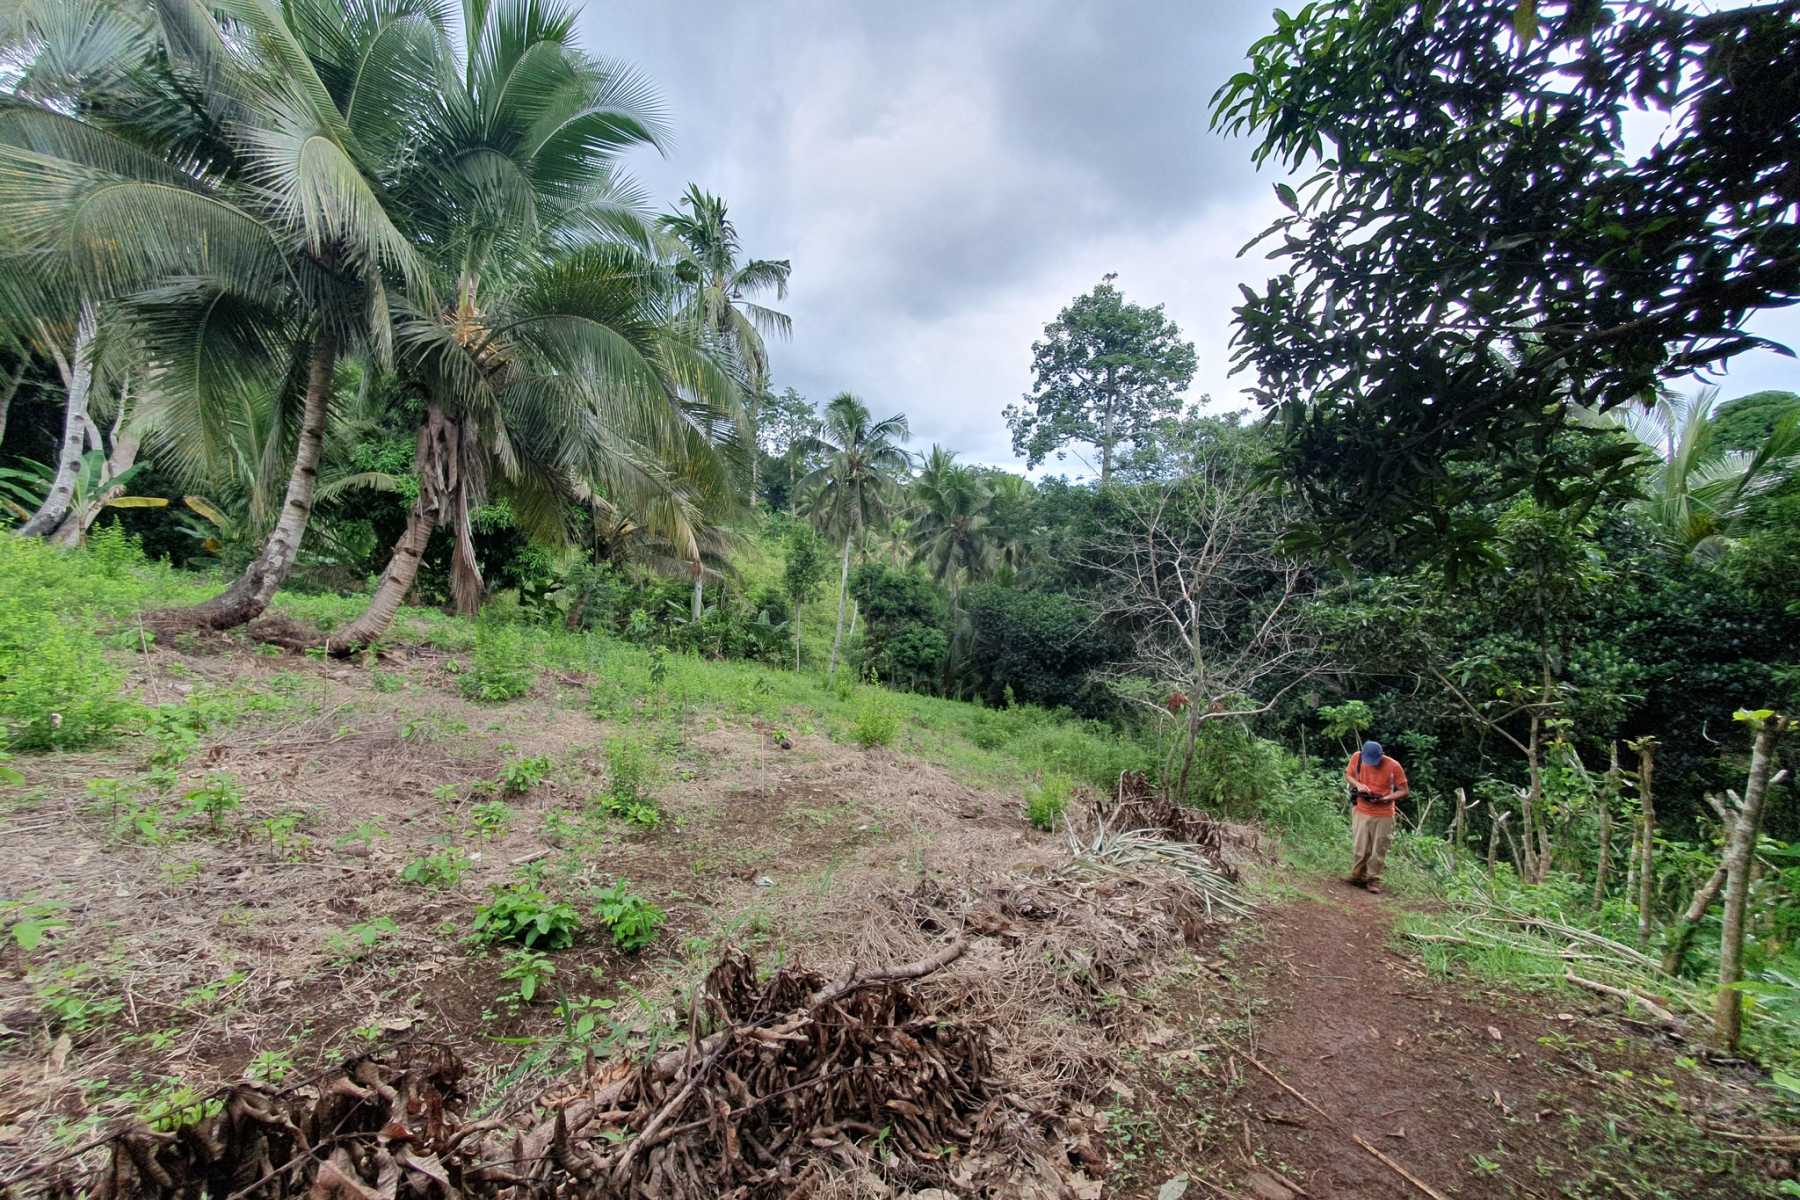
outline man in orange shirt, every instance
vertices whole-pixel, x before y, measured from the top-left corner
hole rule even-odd
[[[1398,761],[1385,755],[1379,742],[1368,741],[1360,752],[1352,755],[1345,772],[1355,803],[1352,823],[1353,839],[1353,866],[1347,882],[1378,894],[1382,891],[1380,880],[1393,834],[1396,802],[1410,795],[1404,768]]]

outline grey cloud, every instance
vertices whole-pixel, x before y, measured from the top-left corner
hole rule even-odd
[[[666,96],[677,139],[667,161],[645,155],[631,164],[655,198],[669,204],[690,179],[726,197],[749,253],[793,259],[794,341],[772,349],[776,382],[821,401],[841,390],[856,391],[881,415],[901,409],[911,416],[917,444],[939,441],[980,462],[1012,461],[1001,409],[1029,389],[1030,343],[1066,302],[1114,270],[1132,300],[1163,303],[1199,348],[1200,368],[1190,395],[1238,408],[1241,379],[1228,379],[1226,346],[1238,282],[1263,283],[1270,264],[1233,254],[1271,215],[1270,180],[1251,169],[1248,145],[1208,131],[1208,98],[1271,23],[1267,9],[1211,0],[1018,0],[980,4],[935,0],[904,4],[699,0],[680,5],[590,3],[582,18],[586,45],[645,69]],[[1726,393],[1797,380],[1790,363],[1762,354],[1737,366]],[[1800,342],[1800,313],[1761,322],[1767,335]]]

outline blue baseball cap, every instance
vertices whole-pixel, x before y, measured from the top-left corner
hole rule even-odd
[[[1362,748],[1362,757],[1365,763],[1372,766],[1379,764],[1383,757],[1383,749],[1380,743],[1371,740],[1365,743]]]

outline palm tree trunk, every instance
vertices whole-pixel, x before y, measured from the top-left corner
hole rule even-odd
[[[843,640],[847,610],[848,593],[847,588],[851,547],[854,529],[846,535],[842,551],[840,577],[840,592],[836,630],[828,666],[827,677],[828,681],[834,678]]]
[[[83,301],[79,312],[73,357],[66,377],[65,427],[55,475],[49,492],[37,511],[16,531],[22,536],[45,536],[56,528],[71,505],[84,449],[87,413],[93,377],[93,345],[97,335],[97,313],[91,301]]]
[[[414,584],[423,554],[436,524],[438,505],[423,489],[409,511],[406,528],[394,547],[389,560],[367,607],[351,624],[326,640],[325,645],[332,654],[343,657],[377,641],[388,629],[397,611]]]
[[[0,442],[3,442],[7,427],[11,403],[31,362],[30,356],[22,353],[19,366],[0,392]]]
[[[696,568],[693,576],[691,606],[691,617],[693,622],[697,623],[701,620],[703,611],[703,575],[700,569]]]
[[[254,620],[263,613],[296,562],[313,505],[319,463],[322,452],[331,385],[338,349],[335,334],[321,331],[315,343],[309,370],[298,445],[280,516],[257,559],[222,594],[186,611],[183,615],[203,626],[215,629],[230,629]]]
[[[80,506],[73,505],[49,540],[57,544],[71,547],[83,544],[87,532],[97,520],[107,503],[124,493],[124,486],[113,482],[136,464],[141,438],[129,425],[130,407],[129,376],[120,386],[119,408],[111,431],[111,446],[95,496]],[[107,449],[89,420],[90,439],[98,449]]]

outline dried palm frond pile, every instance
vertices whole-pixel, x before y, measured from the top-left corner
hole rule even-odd
[[[1181,804],[1154,789],[1145,775],[1140,772],[1127,771],[1121,773],[1113,803],[1103,814],[1106,824],[1117,830],[1154,833],[1198,847],[1210,856],[1218,872],[1235,882],[1238,872],[1225,856],[1230,834],[1228,826],[1203,810]]]
[[[280,1093],[246,1084],[228,1090],[213,1111],[176,1129],[132,1128],[112,1136],[110,1158],[93,1179],[42,1173],[37,1191],[100,1200],[235,1198],[239,1200],[416,1200],[568,1194],[600,1198],[654,1196],[680,1200],[746,1200],[795,1194],[811,1181],[873,1164],[909,1183],[943,1182],[945,1150],[1001,1135],[1017,1123],[999,1094],[986,1027],[931,1009],[909,984],[959,959],[967,945],[960,938],[918,963],[832,981],[815,972],[787,966],[760,980],[753,962],[734,951],[714,968],[694,1009],[688,1044],[639,1064],[611,1064],[578,1088],[540,1102],[526,1122],[464,1120],[458,1058],[445,1047],[419,1045],[391,1057],[362,1056],[312,1087]]]

